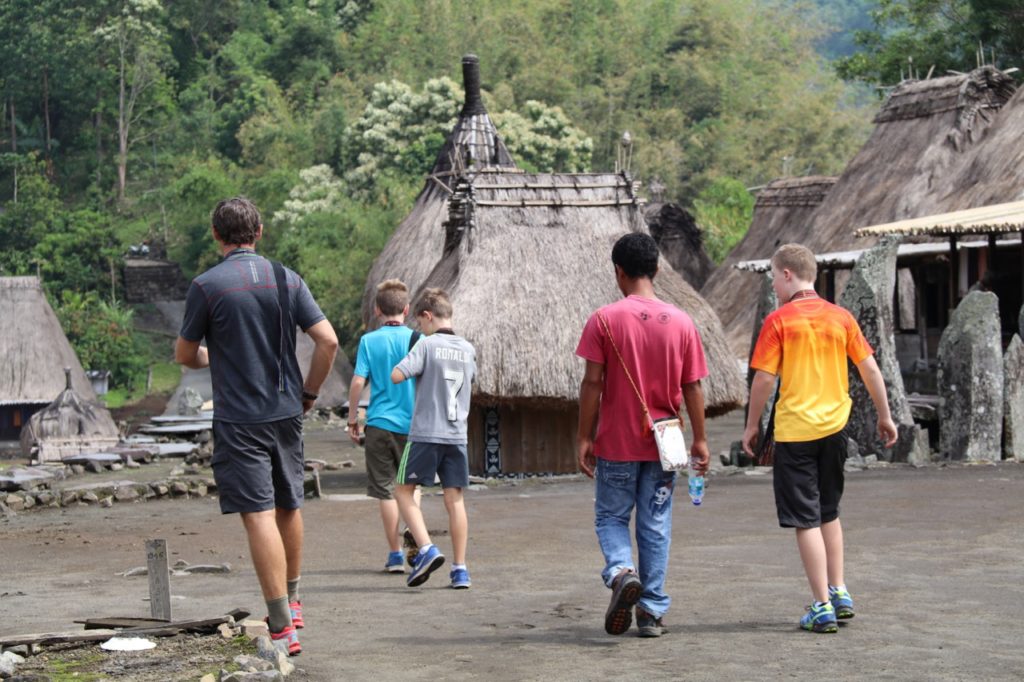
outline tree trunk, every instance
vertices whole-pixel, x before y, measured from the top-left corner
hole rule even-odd
[[[43,108],[45,124],[45,147],[47,159],[51,154],[51,124],[49,106],[49,97],[48,76],[47,69],[43,68]]]
[[[118,204],[123,204],[126,193],[126,178],[128,131],[128,124],[125,99],[126,75],[125,77],[126,59],[123,45],[120,54],[119,77],[119,99],[118,122],[118,146],[117,169],[118,173],[117,198]]]
[[[102,97],[97,90],[97,98],[95,120],[94,125],[96,140],[96,184],[98,188],[102,179],[103,156],[102,129],[103,122],[102,115]]]
[[[13,99],[9,100],[10,112],[11,147],[13,153],[17,153],[16,113],[15,106]]]

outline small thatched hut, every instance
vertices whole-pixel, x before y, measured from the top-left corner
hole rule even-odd
[[[807,222],[835,183],[836,177],[809,176],[775,180],[762,189],[757,197],[751,225],[743,239],[735,246],[720,266],[715,270],[701,289],[701,294],[712,306],[719,316],[725,329],[730,346],[737,357],[747,357],[756,310],[756,293],[760,287],[760,279],[757,275],[736,269],[735,265],[742,261],[770,256],[779,245],[791,240],[787,237],[796,227]],[[749,296],[738,295],[738,292],[750,292]]]
[[[119,440],[119,432],[108,410],[97,402],[86,398],[72,387],[72,370],[65,367],[65,389],[50,403],[31,417],[21,432],[20,439],[22,453],[28,457],[35,449],[35,458],[40,462],[59,461],[65,457],[89,451],[95,451],[116,445]]]
[[[440,257],[443,243],[443,223],[447,216],[447,205],[452,179],[458,174],[468,169],[516,167],[487,112],[481,97],[479,63],[477,56],[465,55],[462,62],[466,98],[458,120],[440,152],[410,213],[400,224],[371,267],[362,301],[362,316],[368,330],[376,327],[373,311],[375,288],[378,283],[388,278],[400,278],[413,290],[417,289]]]
[[[715,266],[704,247],[702,231],[691,214],[676,203],[652,203],[645,206],[643,213],[651,234],[657,242],[661,252],[676,271],[693,287],[699,290],[705,283],[713,271]]]
[[[66,386],[64,367],[71,367],[71,378],[83,398],[95,402],[96,397],[81,365],[44,293],[39,279],[35,277],[0,277],[0,320],[4,320],[0,333],[0,355],[3,359],[0,369],[0,440],[18,440],[22,428],[33,414],[53,401]]]
[[[584,323],[594,309],[619,299],[610,261],[611,248],[617,238],[629,231],[647,231],[633,182],[619,174],[530,174],[483,170],[456,179],[445,226],[444,256],[426,279],[423,286],[442,286],[453,298],[456,330],[475,345],[479,370],[470,418],[470,469],[488,475],[576,471],[575,440],[582,363],[573,353]],[[654,285],[659,296],[690,313],[700,330],[711,373],[703,383],[708,414],[721,414],[741,405],[745,399],[743,383],[714,312],[664,259]]]

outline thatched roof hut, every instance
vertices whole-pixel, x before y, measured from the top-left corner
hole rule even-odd
[[[691,214],[679,205],[671,202],[665,203],[650,203],[644,207],[643,213],[650,232],[657,242],[661,252],[676,271],[693,287],[699,290],[705,283],[713,271],[715,266],[704,247],[702,231]]]
[[[991,65],[970,72],[927,80],[904,82],[894,88],[875,118],[876,126],[870,138],[846,168],[809,222],[794,226],[786,241],[798,241],[817,251],[835,251],[870,246],[853,235],[856,228],[941,212],[947,208],[936,189],[968,157],[972,146],[980,140],[998,112],[1014,93],[1013,79]],[[761,258],[771,254],[756,254]]]
[[[65,389],[47,406],[34,413],[21,432],[20,440],[22,452],[27,457],[36,449],[35,457],[41,462],[58,461],[65,457],[114,446],[119,441],[119,431],[108,410],[97,402],[86,398],[74,389],[71,368],[65,368]]]
[[[22,427],[33,413],[51,402],[66,386],[64,367],[71,367],[72,379],[84,398],[95,401],[96,397],[81,365],[44,293],[39,279],[35,277],[2,277],[0,281],[0,317],[4,322],[0,335],[0,355],[3,359],[0,369],[0,440],[16,440]]]
[[[610,253],[615,240],[628,231],[647,231],[633,182],[621,174],[526,174],[515,172],[483,171],[457,178],[445,226],[444,256],[423,283],[447,289],[454,304],[456,329],[476,346],[479,372],[474,388],[474,412],[470,424],[470,458],[472,469],[488,473],[561,472],[576,470],[574,447],[582,364],[573,353],[581,331],[592,310],[621,298],[612,273]],[[700,330],[711,374],[703,383],[708,415],[722,414],[741,405],[745,397],[744,385],[713,310],[664,259],[654,285],[658,296],[690,313]]]
[[[990,125],[999,118],[998,112],[1014,94],[1013,78],[989,65],[970,72],[920,81],[906,81],[894,87],[875,118],[876,127],[867,142],[826,192],[820,196],[819,205],[810,211],[786,212],[769,240],[763,228],[749,230],[753,235],[742,241],[702,288],[702,294],[716,306],[737,356],[747,357],[754,305],[733,300],[744,276],[728,273],[735,261],[768,258],[778,243],[801,242],[816,252],[834,252],[867,248],[876,240],[855,238],[856,228],[968,207],[957,195],[966,187],[949,185],[968,161],[974,159]],[[818,181],[809,178],[809,192]],[[989,204],[1009,198],[980,201]],[[802,179],[782,181],[799,183]],[[1010,124],[1008,131],[1019,128]]]
[[[756,310],[756,294],[760,286],[760,279],[757,275],[735,269],[737,263],[748,260],[769,257],[780,244],[791,241],[788,237],[800,225],[806,224],[836,182],[836,177],[810,176],[775,180],[762,189],[756,200],[751,225],[743,239],[735,246],[720,266],[715,270],[701,289],[701,294],[712,306],[719,316],[734,354],[738,357],[747,357]],[[751,292],[749,297],[738,295],[738,292]]]
[[[371,267],[362,301],[362,317],[368,329],[377,327],[373,314],[373,305],[376,284],[390,278],[399,278],[413,290],[417,289],[439,258],[444,241],[442,224],[447,216],[447,200],[450,195],[450,184],[454,176],[468,169],[493,168],[515,169],[515,163],[501,139],[483,104],[480,88],[479,60],[475,55],[465,55],[462,62],[466,98],[457,122],[441,150],[410,213],[399,225]]]

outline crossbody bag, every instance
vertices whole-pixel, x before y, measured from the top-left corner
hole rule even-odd
[[[664,471],[675,471],[685,468],[689,462],[689,458],[684,436],[683,423],[679,416],[661,418],[655,421],[651,415],[647,405],[629,371],[611,333],[609,326],[603,315],[598,312],[597,317],[601,322],[623,370],[640,402],[645,420],[644,426],[650,428],[653,432],[658,451],[661,464]]]

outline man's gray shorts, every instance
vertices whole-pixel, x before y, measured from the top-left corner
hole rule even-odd
[[[277,421],[257,424],[241,424],[219,421],[213,421],[214,449],[212,463],[222,514],[266,511],[276,508],[291,510],[300,508],[303,500],[304,464],[302,433],[302,416]]]
[[[396,475],[400,464],[407,439],[406,435],[371,426],[365,426],[365,457],[368,482],[367,496],[381,500],[392,500]]]

